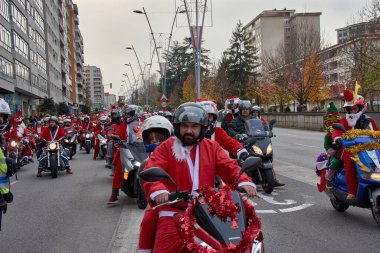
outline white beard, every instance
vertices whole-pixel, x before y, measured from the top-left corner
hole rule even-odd
[[[182,162],[182,161],[186,160],[186,154],[190,154],[190,152],[193,146],[183,146],[181,141],[176,137],[173,138],[175,138],[172,149],[173,153],[173,154],[178,162]]]
[[[357,122],[361,115],[362,115],[363,111],[361,111],[355,114],[346,114],[346,118],[349,126],[354,129]]]

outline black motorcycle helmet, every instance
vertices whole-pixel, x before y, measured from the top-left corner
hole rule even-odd
[[[111,112],[111,121],[112,123],[116,123],[120,122],[121,116],[120,118],[120,113],[119,109],[113,109]]]
[[[137,117],[135,108],[131,106],[125,106],[122,112],[124,116],[124,119],[128,124],[134,121]]]
[[[242,100],[239,104],[239,112],[241,116],[241,114],[243,109],[247,109],[251,110],[252,106],[251,102],[248,100]]]
[[[200,140],[204,139],[208,126],[209,123],[208,118],[208,113],[201,106],[197,104],[192,102],[188,102],[181,105],[177,108],[174,114],[173,118],[173,122],[174,132],[175,136],[181,140],[180,129],[180,124],[185,122],[192,123],[196,123],[201,125],[201,131],[198,140]]]

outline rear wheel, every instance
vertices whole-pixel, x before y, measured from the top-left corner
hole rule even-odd
[[[265,193],[269,194],[273,191],[274,187],[274,180],[273,171],[271,170],[264,170],[264,173],[262,173],[262,187]]]
[[[330,199],[331,203],[335,210],[340,212],[344,212],[349,208],[349,204],[346,203],[338,200],[336,199]]]
[[[50,159],[49,157],[50,162],[50,166],[51,174],[52,178],[57,178],[58,174],[58,158],[56,154],[50,155]]]

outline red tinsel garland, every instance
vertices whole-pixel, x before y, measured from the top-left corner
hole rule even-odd
[[[261,223],[255,212],[255,208],[244,199],[243,202],[245,206],[246,214],[248,221],[248,225],[243,234],[242,239],[237,245],[231,244],[227,246],[224,246],[222,250],[209,249],[200,245],[200,244],[196,242],[194,238],[196,229],[195,226],[196,222],[195,213],[195,199],[191,206],[186,210],[185,214],[177,218],[179,227],[180,237],[183,242],[183,246],[182,250],[186,252],[199,253],[242,253],[251,247],[253,240],[258,237],[260,233]],[[224,221],[229,217],[233,221],[237,221],[237,215],[241,209],[233,201],[231,188],[226,185],[220,189],[218,193],[211,188],[206,188],[201,191],[207,204],[209,205],[209,211],[211,214],[215,214]]]

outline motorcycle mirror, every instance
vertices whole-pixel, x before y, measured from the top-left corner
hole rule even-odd
[[[341,123],[333,123],[332,125],[333,129],[338,130],[343,132],[347,132],[346,131],[344,127]]]
[[[275,121],[277,120],[274,119],[270,120],[269,124],[272,125],[273,125],[277,122]]]
[[[241,170],[241,175],[243,172],[247,172],[247,171],[252,169],[256,169],[261,165],[262,159],[258,157],[248,157],[243,164]]]
[[[250,147],[256,143],[256,138],[254,137],[250,137],[245,141],[246,145],[244,146]]]
[[[147,170],[143,171],[139,174],[140,178],[141,178],[145,181],[150,182],[155,182],[159,181],[163,179],[167,179],[170,180],[177,188],[177,185],[168,173],[162,169],[157,167],[154,167]]]

